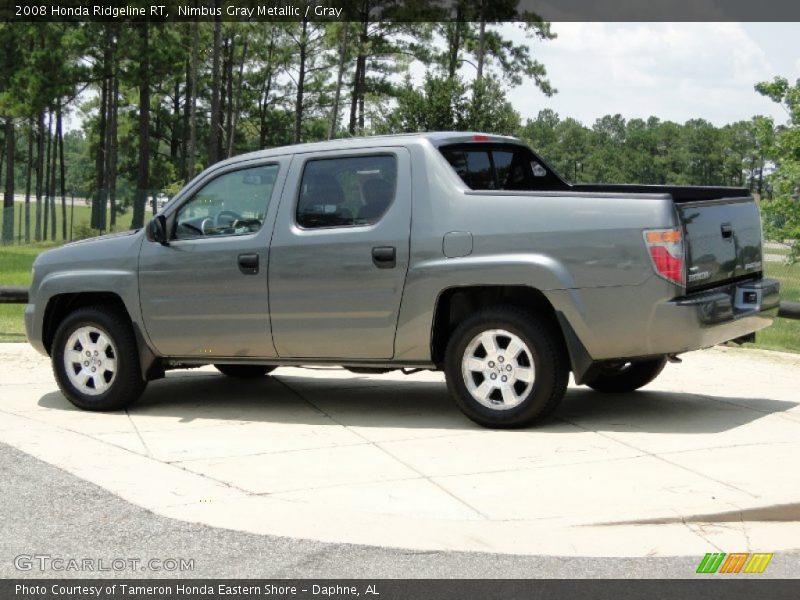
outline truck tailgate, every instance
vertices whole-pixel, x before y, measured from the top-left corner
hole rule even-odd
[[[687,289],[692,290],[709,287],[732,280],[760,273],[762,269],[762,248],[761,225],[758,207],[752,197],[743,197],[684,202],[676,202],[676,207],[684,232],[686,247],[686,261]]]

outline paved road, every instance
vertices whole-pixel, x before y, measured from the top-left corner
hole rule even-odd
[[[0,443],[0,479],[3,491],[0,506],[0,577],[94,577],[92,573],[16,571],[13,558],[21,554],[48,554],[54,557],[102,559],[108,565],[114,558],[193,558],[195,569],[182,575],[193,577],[328,578],[500,578],[693,577],[699,557],[615,559],[519,556],[493,554],[403,550],[318,542],[236,532],[164,518],[126,502],[98,487],[6,445]],[[800,553],[777,554],[762,577],[800,577]],[[123,572],[118,576],[131,577],[168,577],[177,573]],[[106,578],[114,573],[100,573]]]
[[[788,459],[800,452],[800,405],[796,386],[800,355],[724,349],[688,354],[683,365],[671,365],[654,384],[635,394],[600,395],[574,385],[552,419],[525,431],[490,431],[473,425],[454,408],[439,374],[360,376],[333,369],[278,369],[274,376],[251,382],[234,382],[210,368],[172,374],[150,385],[144,397],[127,411],[101,414],[76,410],[57,390],[47,361],[22,344],[0,344],[0,441],[160,516],[253,534],[428,551],[465,551],[551,557],[684,557],[692,561],[707,552],[790,552],[800,547],[800,473]]]

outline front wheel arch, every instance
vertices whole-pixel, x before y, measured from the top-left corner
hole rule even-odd
[[[128,321],[132,322],[131,316],[121,297],[117,293],[106,291],[65,293],[52,296],[47,303],[44,314],[42,334],[42,340],[48,355],[52,355],[52,346],[56,332],[64,319],[77,310],[90,307],[106,307],[124,315]]]

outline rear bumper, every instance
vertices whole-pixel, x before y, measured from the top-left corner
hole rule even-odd
[[[746,336],[771,325],[779,309],[779,281],[772,279],[757,280],[731,284],[710,290],[682,297],[663,303],[658,307],[650,328],[650,343],[653,354],[677,353],[704,348]]]

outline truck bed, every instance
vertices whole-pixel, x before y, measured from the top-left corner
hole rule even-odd
[[[746,198],[752,195],[746,188],[724,187],[692,186],[651,185],[633,184],[567,184],[567,188],[573,191],[607,193],[646,194],[669,194],[675,203],[679,203],[732,198]]]

